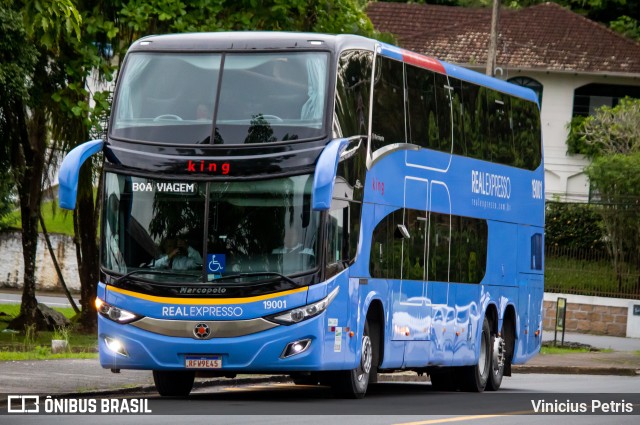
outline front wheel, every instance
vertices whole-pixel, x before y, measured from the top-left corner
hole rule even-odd
[[[491,370],[491,360],[492,354],[491,339],[491,331],[488,320],[485,316],[483,323],[482,331],[480,341],[480,353],[477,365],[464,367],[460,371],[462,379],[462,389],[469,392],[482,392],[486,388],[489,378]]]
[[[195,372],[183,371],[163,371],[153,370],[153,376],[156,389],[161,396],[180,396],[185,397],[189,395],[193,387],[195,376]]]
[[[342,371],[336,372],[332,383],[332,389],[338,396],[346,398],[353,398],[360,399],[364,397],[366,393],[372,368],[373,358],[373,349],[371,339],[369,333],[369,325],[366,321],[363,336],[361,342],[361,357],[358,367],[352,370]]]

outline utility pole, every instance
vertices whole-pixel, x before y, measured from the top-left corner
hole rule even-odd
[[[497,49],[498,27],[499,16],[500,0],[493,0],[492,15],[490,34],[488,50],[488,54],[486,68],[486,75],[493,76],[495,72]]]

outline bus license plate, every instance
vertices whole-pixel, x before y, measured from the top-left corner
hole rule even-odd
[[[185,356],[185,367],[189,369],[189,368],[198,369],[215,369],[222,368],[222,357],[219,355],[209,355],[205,356]]]

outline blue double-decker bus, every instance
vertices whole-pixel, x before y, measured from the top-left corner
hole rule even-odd
[[[60,205],[74,209],[79,166],[95,152],[104,152],[101,234],[101,269],[97,297],[100,361],[104,369],[151,369],[160,395],[189,395],[196,376],[233,376],[238,373],[289,374],[295,383],[329,385],[340,396],[361,398],[379,373],[407,370],[428,374],[435,389],[497,390],[513,364],[525,362],[540,350],[542,320],[544,196],[542,150],[538,102],[533,91],[392,46],[357,36],[290,33],[205,33],[146,37],[132,44],[119,75],[107,139],[88,142],[73,150],[64,160],[60,180]]]

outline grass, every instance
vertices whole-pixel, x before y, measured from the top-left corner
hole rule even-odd
[[[77,353],[73,352],[52,354],[49,347],[38,346],[35,350],[24,352],[0,351],[0,361],[20,361],[43,360],[66,359],[98,359],[98,352],[83,352]]]
[[[574,348],[569,347],[551,346],[541,346],[540,354],[544,355],[549,354],[564,354],[585,353],[590,352],[590,349],[586,347]]]
[[[36,334],[32,332],[21,333],[5,332],[8,322],[19,314],[20,306],[16,304],[0,304],[0,361],[35,360],[62,359],[76,359],[97,358],[97,335],[77,333],[68,328],[54,331],[43,331]],[[63,339],[68,341],[69,348],[67,352],[52,354],[51,349],[51,339]],[[62,308],[56,307],[54,308],[70,320],[75,314],[73,308]]]
[[[73,223],[73,213],[70,211],[64,210],[53,204],[55,201],[47,201],[42,203],[41,209],[46,228],[48,233],[56,233],[74,236]],[[16,209],[2,219],[2,222],[11,228],[17,229],[21,229],[22,226],[20,214],[20,210]],[[41,229],[39,225],[39,232]]]

